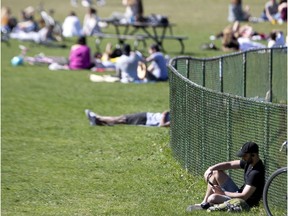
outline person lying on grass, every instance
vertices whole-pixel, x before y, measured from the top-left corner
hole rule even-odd
[[[201,209],[213,209],[213,205],[216,206],[220,204],[236,198],[241,200],[243,204],[243,202],[249,207],[258,206],[259,202],[262,197],[263,190],[265,183],[265,168],[262,161],[259,157],[259,148],[257,144],[253,142],[246,142],[237,154],[237,156],[242,158],[241,160],[237,160],[219,163],[215,165],[209,167],[204,173],[204,177],[208,184],[206,193],[204,198],[201,204],[197,204],[188,206],[187,211],[188,212]],[[230,176],[227,175],[225,171],[232,169],[244,169],[244,185],[240,188],[234,183]]]
[[[95,113],[90,110],[86,109],[85,113],[89,121],[91,126],[112,126],[117,124],[136,125],[148,126],[165,127],[169,127],[170,125],[170,113],[169,111],[165,111],[161,113],[141,112],[129,114],[126,114],[118,116],[101,116]]]

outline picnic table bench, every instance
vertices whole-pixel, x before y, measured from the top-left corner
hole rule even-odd
[[[99,52],[100,48],[100,45],[102,40],[106,38],[111,38],[118,39],[118,43],[121,45],[123,45],[124,44],[126,40],[134,40],[134,47],[136,50],[140,42],[142,42],[144,47],[147,47],[146,41],[145,41],[148,37],[145,35],[122,35],[114,34],[100,33],[96,33],[93,35],[97,37],[95,42],[96,44],[96,48]]]
[[[118,39],[119,44],[122,45],[124,44],[126,40],[134,40],[134,45],[136,49],[140,42],[142,42],[144,47],[147,47],[146,40],[151,38],[155,43],[159,45],[165,53],[163,42],[166,40],[177,40],[180,44],[181,50],[179,51],[183,54],[185,50],[185,46],[183,41],[189,38],[186,36],[174,35],[172,31],[172,27],[175,24],[163,24],[143,23],[139,22],[131,23],[121,23],[112,21],[108,23],[111,24],[115,27],[115,34],[107,33],[96,33],[95,36],[97,37],[96,42],[96,47],[99,51],[102,39],[107,38],[114,38]],[[139,29],[143,31],[143,34],[138,34]],[[167,34],[167,29],[170,29],[170,34]],[[161,32],[156,31],[160,30]]]

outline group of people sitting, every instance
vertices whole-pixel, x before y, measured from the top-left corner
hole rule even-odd
[[[34,7],[30,6],[21,11],[21,18],[19,19],[12,15],[11,8],[3,6],[1,9],[1,31],[2,35],[7,35],[8,38],[17,39],[22,41],[26,41],[35,42],[35,43],[49,46],[54,47],[60,47],[65,48],[66,46],[62,43],[58,43],[63,41],[62,28],[60,23],[56,22],[53,17],[54,10],[52,9],[47,12],[39,8],[38,10],[39,14],[39,19],[35,18],[36,11]]]
[[[40,19],[35,19],[36,11],[34,7],[30,6],[26,8],[21,12],[22,16],[20,20],[13,16],[10,8],[3,6],[1,9],[1,33],[9,33],[9,37],[14,39],[18,39],[22,41],[30,41],[41,44],[46,43],[53,41],[63,41],[63,38],[85,36],[90,36],[97,32],[101,32],[101,28],[99,24],[99,20],[96,9],[90,7],[88,8],[83,20],[83,25],[75,12],[71,11],[68,16],[64,19],[63,23],[56,22],[53,17],[54,10],[50,10],[48,13],[43,10],[38,11]]]
[[[243,24],[236,20],[233,24],[227,26],[219,33],[214,38],[222,40],[222,51],[245,51],[250,49],[265,48],[270,48],[274,47],[287,46],[286,40],[283,32],[279,30],[273,30],[268,34],[264,33],[260,33],[254,30],[252,26],[248,24]],[[265,40],[266,44],[263,43]]]
[[[54,10],[50,10],[47,14],[43,8],[37,8],[36,11],[34,7],[30,6],[26,8],[22,11],[22,16],[19,21],[15,16],[13,16],[9,7],[3,6],[1,10],[1,28],[2,32],[9,32],[11,38],[22,40],[31,41],[38,43],[45,43],[49,40],[63,40],[63,38],[86,36],[91,36],[102,32],[102,28],[104,28],[108,25],[106,20],[111,20],[122,23],[145,22],[162,22],[164,17],[153,15],[144,17],[144,12],[142,0],[122,0],[122,4],[125,8],[125,12],[113,12],[108,19],[103,19],[99,17],[97,11],[93,5],[91,0],[82,0],[82,3],[85,2],[86,12],[82,22],[81,19],[74,10],[70,11],[62,22],[56,22],[53,17],[54,15]],[[75,6],[78,4],[75,0],[70,3]],[[97,2],[97,6],[99,2],[104,2],[102,0]],[[40,16],[39,20],[35,18]]]
[[[287,22],[287,0],[280,0],[279,2],[276,0],[269,0],[269,1],[265,3],[263,11],[259,17],[253,17],[250,13],[250,8],[247,4],[243,9],[242,0],[231,0],[230,5],[229,3],[228,17],[228,21],[231,22],[240,21],[263,22],[268,21],[274,24],[278,23],[281,24],[284,22]]]
[[[77,43],[71,47],[71,48],[67,64],[63,64],[56,61],[49,65],[50,70],[58,70],[62,69],[69,70],[83,70],[83,69],[95,71],[99,69],[111,69],[116,71],[115,75],[112,76],[114,81],[119,81],[123,83],[138,82],[145,81],[143,82],[152,81],[167,81],[168,77],[167,60],[161,51],[159,46],[157,44],[153,44],[148,48],[149,55],[146,59],[139,51],[132,51],[130,44],[124,44],[122,48],[117,48],[111,51],[111,45],[109,44],[110,48],[103,54],[97,54],[92,57],[91,50],[87,44],[85,36],[82,36],[77,39]],[[98,78],[98,82],[105,81],[103,76],[93,75],[91,81],[97,82],[95,77],[102,78],[100,81]]]

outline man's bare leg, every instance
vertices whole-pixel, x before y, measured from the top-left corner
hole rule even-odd
[[[96,118],[101,122],[105,124],[111,125],[118,124],[125,124],[126,122],[126,117],[123,115],[119,116],[97,116]]]
[[[229,177],[225,172],[220,170],[221,171],[213,171],[213,173],[211,177],[210,176],[209,180],[213,185],[222,185]],[[207,183],[207,188],[205,196],[202,202],[203,203],[205,203],[209,201],[208,199],[210,195],[214,193],[211,186],[208,184]]]
[[[214,193],[211,185],[208,182],[207,187],[207,188],[204,199],[203,200],[200,204],[191,205],[185,210],[188,212],[194,211],[195,210],[206,209],[210,207],[212,205],[210,204],[215,204],[215,202],[217,202],[221,203],[222,202],[224,198],[219,195],[219,198],[215,193],[215,196],[212,195]],[[221,171],[213,171],[213,173],[209,179],[210,182],[214,185],[222,185],[229,177],[225,172]],[[211,199],[211,195],[213,196],[213,203],[210,203]]]
[[[107,125],[111,126],[115,124],[125,124],[126,122],[126,117],[124,115],[118,116],[101,116],[95,113],[88,109],[87,110],[86,108],[85,113],[87,117],[90,122],[90,125],[94,126],[96,125],[103,126]]]

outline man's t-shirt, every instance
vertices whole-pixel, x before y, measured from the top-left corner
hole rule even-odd
[[[248,185],[256,187],[256,188],[255,192],[251,195],[251,197],[246,200],[247,203],[250,207],[258,205],[260,200],[262,197],[264,187],[265,183],[265,168],[262,161],[260,159],[259,161],[253,168],[253,166],[249,164],[249,165],[243,160],[241,160],[240,162],[240,166],[243,170],[244,168],[244,180],[245,184],[241,187],[241,191],[245,186],[246,185]]]
[[[160,126],[161,121],[163,117],[163,113],[153,113],[147,112],[146,117],[147,117],[146,126]],[[165,117],[164,122],[165,123],[169,121],[170,121],[170,113],[168,112]]]
[[[150,54],[152,55],[148,58],[152,60],[152,64],[154,69],[153,68],[152,74],[158,79],[163,81],[168,79],[168,70],[166,64],[166,60],[162,53],[160,52],[156,52],[152,54]]]
[[[139,80],[137,73],[138,64],[142,57],[141,57],[140,53],[136,52],[131,52],[129,56],[123,54],[118,60],[116,64],[116,71],[120,72],[121,74],[121,82],[125,83],[132,82]]]

